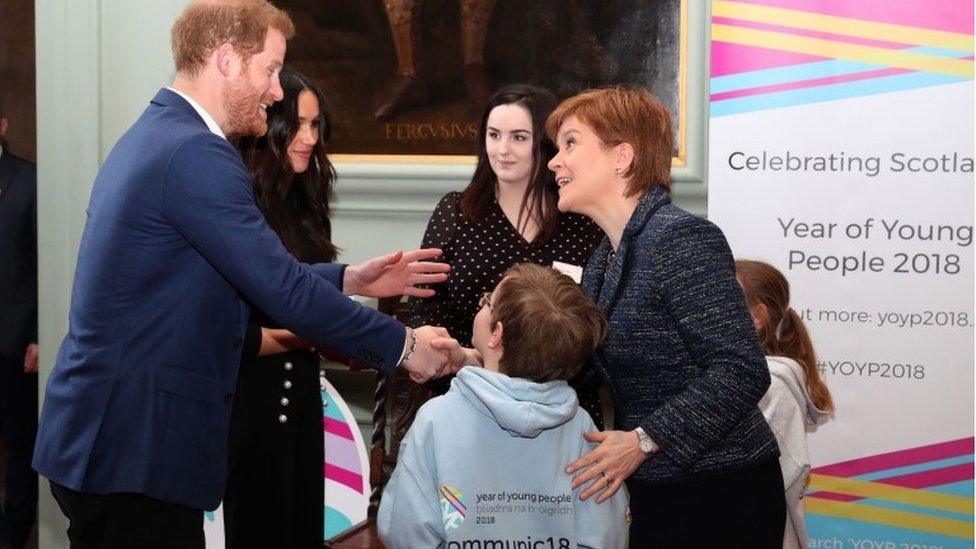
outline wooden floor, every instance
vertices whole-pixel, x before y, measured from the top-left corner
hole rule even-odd
[[[384,549],[384,545],[380,542],[374,520],[370,519],[367,523],[359,525],[353,528],[351,532],[338,536],[326,544],[326,547],[333,549]]]

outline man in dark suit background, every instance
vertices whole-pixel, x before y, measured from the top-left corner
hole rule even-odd
[[[264,0],[201,0],[190,3],[173,26],[171,39],[177,74],[172,86],[160,90],[145,111],[113,147],[94,182],[75,272],[68,328],[47,384],[33,464],[50,481],[53,495],[70,522],[67,534],[73,547],[202,549],[204,545],[202,509],[216,509],[225,490],[230,416],[250,302],[302,338],[357,359],[384,373],[403,366],[420,382],[445,373],[453,366],[443,345],[445,330],[425,326],[412,330],[385,315],[359,305],[341,294],[380,296],[419,292],[413,285],[444,281],[447,274],[420,260],[437,254],[393,254],[355,266],[297,263],[266,223],[254,200],[247,171],[228,138],[267,132],[266,107],[283,97],[278,76],[293,27],[290,17]]]
[[[37,259],[36,236],[36,169],[33,164],[14,155],[4,139],[8,123],[0,100],[0,436],[6,448],[5,496],[0,507],[0,549],[21,548],[28,536],[36,516],[37,494],[37,476],[29,466],[37,424]]]

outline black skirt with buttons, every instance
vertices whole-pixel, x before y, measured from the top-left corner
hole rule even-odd
[[[229,478],[224,504],[225,535],[228,549],[260,547],[291,548],[321,547],[324,530],[324,482],[323,478],[324,444],[318,356],[310,351],[296,351],[271,356],[246,358],[242,361],[232,415],[229,445]]]

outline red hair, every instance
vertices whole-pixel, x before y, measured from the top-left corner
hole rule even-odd
[[[182,13],[173,26],[171,32],[171,45],[177,72],[193,76],[202,70],[212,52],[225,43],[230,43],[246,63],[253,55],[263,51],[268,29],[274,28],[282,33],[287,40],[294,36],[294,26],[288,14],[265,0],[208,0],[192,2]]]
[[[644,193],[657,186],[662,187],[670,193],[670,174],[673,144],[671,116],[664,104],[646,89],[635,89],[631,90],[615,87],[589,90],[565,100],[554,110],[547,120],[546,127],[549,137],[555,142],[560,127],[567,119],[574,116],[591,128],[601,141],[610,146],[628,142],[634,149],[634,158],[625,176],[630,178],[626,194]]]

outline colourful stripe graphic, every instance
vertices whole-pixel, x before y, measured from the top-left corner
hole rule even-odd
[[[929,12],[921,20],[936,27],[917,26],[905,21],[892,22],[881,19],[887,11],[880,3],[875,12],[859,11],[854,18],[838,10],[849,9],[844,2],[796,2],[802,9],[781,7],[776,0],[714,0],[712,4],[712,52],[711,113],[714,117],[905,90],[973,80],[973,28],[960,29],[957,20],[973,14],[973,4],[962,0],[945,0],[956,9],[946,11],[947,18],[936,21]],[[930,11],[930,3],[918,1],[909,8],[920,13]]]
[[[329,417],[323,417],[323,428],[325,432],[350,440],[353,440],[353,435],[351,426],[346,422],[333,419]]]
[[[814,12],[793,10],[725,0],[714,0],[712,17],[725,17],[743,21],[780,25],[790,28],[807,30],[903,44],[924,45],[954,49],[964,52],[973,53],[973,42],[971,37],[960,33],[903,25],[899,25],[846,17],[841,17]],[[919,8],[928,8],[925,2],[919,2]],[[825,7],[829,7],[830,2],[823,2]]]
[[[367,514],[369,487],[367,482],[369,473],[368,457],[356,419],[345,402],[329,381],[323,378],[321,382],[321,395],[323,407],[324,462],[323,466],[325,507],[324,512],[324,535],[326,539],[337,535],[365,519]]]
[[[326,480],[331,480],[348,487],[353,490],[361,494],[364,494],[363,486],[364,484],[362,475],[331,464],[327,462],[324,466],[324,476]]]
[[[460,499],[461,495],[460,493],[448,486],[441,486],[439,489],[440,496],[450,503],[453,508],[464,517],[466,514],[466,508]]]
[[[326,432],[324,435],[324,445],[328,452],[328,463],[332,464],[357,473],[362,473],[362,466],[360,456],[360,449],[356,441],[342,437]]]
[[[846,519],[850,521],[910,530],[965,540],[973,540],[973,464],[974,438],[967,438],[856,459],[816,468],[811,475],[806,501],[807,514]]]

